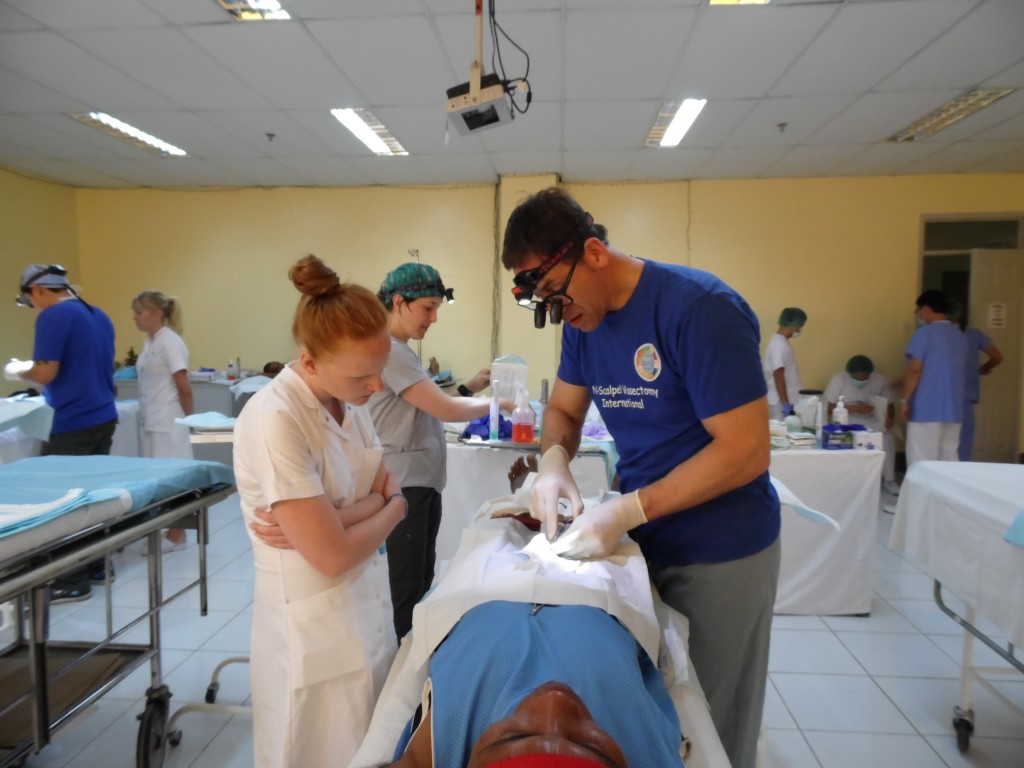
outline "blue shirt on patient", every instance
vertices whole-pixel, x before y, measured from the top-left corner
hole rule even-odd
[[[465,765],[477,740],[490,725],[509,716],[526,696],[545,682],[558,681],[567,684],[582,699],[597,725],[616,740],[631,766],[683,766],[679,753],[682,736],[677,714],[657,668],[630,633],[612,617],[598,608],[576,605],[535,607],[527,603],[493,601],[477,606],[466,613],[430,659],[432,735],[435,765],[444,766]],[[396,751],[396,759],[407,747],[409,729]]]

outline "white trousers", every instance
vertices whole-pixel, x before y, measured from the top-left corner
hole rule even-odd
[[[961,425],[957,423],[931,422],[912,422],[907,423],[906,444],[907,467],[919,461],[937,460],[942,461],[958,461],[958,450]]]
[[[155,432],[147,430],[141,430],[141,455],[150,458],[164,458],[193,459],[193,453],[188,428],[177,425],[171,432]]]

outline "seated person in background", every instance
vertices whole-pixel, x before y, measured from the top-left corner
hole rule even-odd
[[[266,362],[263,368],[263,375],[273,379],[284,367],[283,363],[276,361]]]
[[[844,398],[844,404],[848,411],[850,423],[862,425],[871,430],[883,432],[883,447],[885,454],[882,477],[885,490],[894,495],[898,494],[899,488],[895,481],[895,447],[893,437],[889,431],[893,423],[895,411],[890,389],[884,377],[875,371],[872,360],[865,355],[855,355],[848,360],[844,372],[837,373],[831,379],[825,391],[825,398],[828,403],[829,422],[840,395]],[[885,414],[877,413],[871,401],[872,396],[883,397],[888,401]]]

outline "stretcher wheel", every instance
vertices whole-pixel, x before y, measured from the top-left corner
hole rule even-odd
[[[177,747],[181,742],[183,734],[181,729],[176,729],[167,734],[167,741],[171,747]]]
[[[209,683],[205,696],[206,703],[211,704],[215,703],[220,684],[216,681]]]
[[[962,753],[966,753],[969,747],[970,738],[974,729],[972,721],[962,718],[954,718],[953,724],[956,734],[956,738],[958,750]]]
[[[142,714],[138,716],[140,722],[137,746],[136,760],[138,768],[161,768],[164,762],[167,742],[166,732],[168,709],[168,704],[166,700],[159,698],[152,698],[147,702],[146,707]]]

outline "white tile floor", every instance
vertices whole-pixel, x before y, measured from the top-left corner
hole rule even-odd
[[[992,695],[974,685],[975,733],[967,754],[959,754],[950,725],[952,708],[958,699],[960,646],[959,627],[933,604],[930,580],[911,562],[886,547],[892,516],[879,512],[875,597],[870,617],[779,616],[774,620],[768,693],[761,746],[761,768],[1018,768],[1024,765],[1024,721]],[[212,669],[225,657],[247,653],[251,618],[252,564],[247,538],[234,496],[211,510],[210,613],[199,618],[195,591],[162,613],[163,673],[173,693],[172,712],[187,702],[203,702]],[[129,768],[135,765],[134,749],[149,667],[134,674],[58,732],[53,743],[27,761],[29,768]],[[185,714],[178,722],[184,734],[180,745],[167,750],[168,768],[241,768],[252,764],[251,721],[243,716]],[[146,603],[144,560],[136,544],[116,556],[117,580],[112,593],[117,616]],[[55,637],[92,637],[104,626],[102,591],[87,602],[54,607],[51,630]],[[248,666],[225,668],[217,703],[249,703]],[[194,546],[165,558],[167,584],[180,584],[196,574]],[[1024,707],[1024,679],[1008,675],[997,686],[1019,706]],[[987,649],[977,663],[997,663]]]

